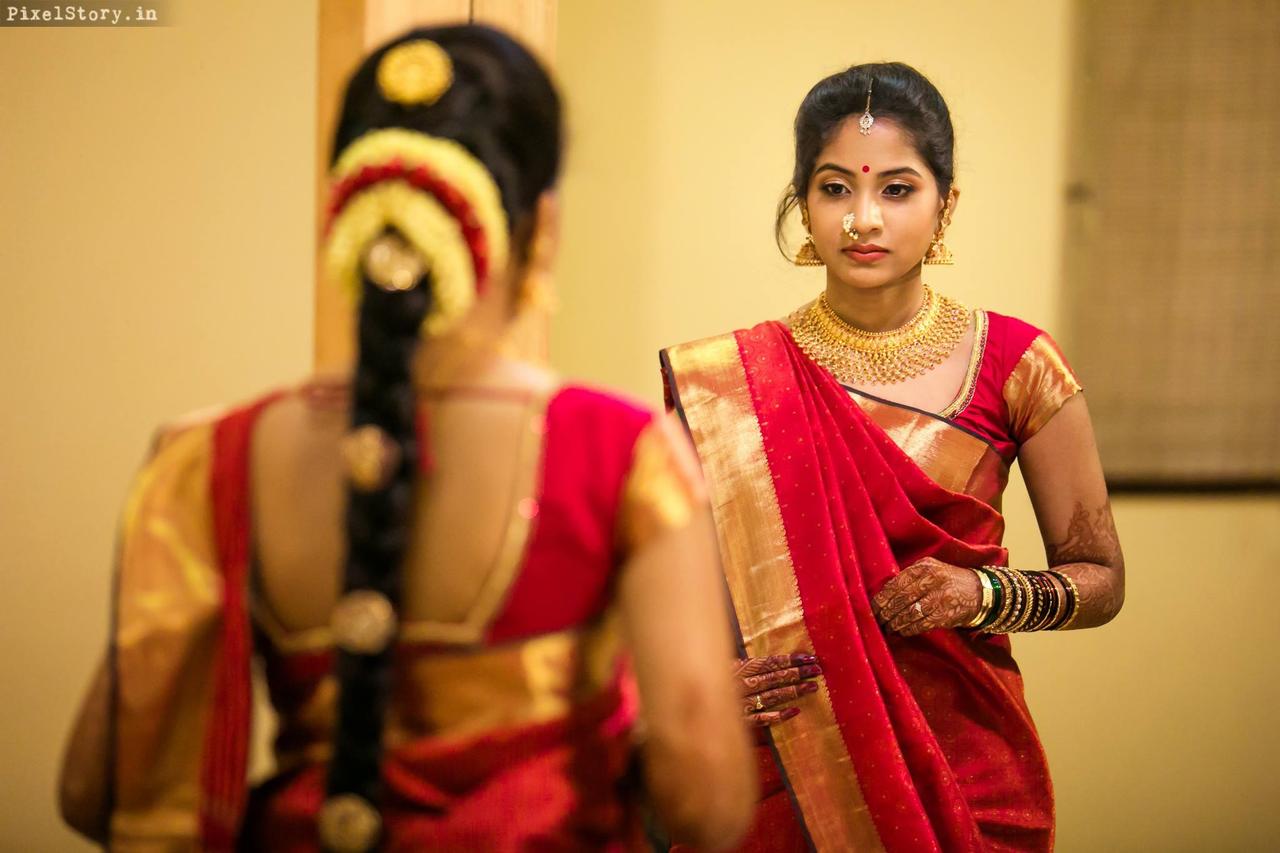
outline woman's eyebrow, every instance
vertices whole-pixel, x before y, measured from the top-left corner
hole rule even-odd
[[[909,174],[918,177],[922,177],[918,171],[911,167],[904,166],[884,171],[878,173],[877,177],[883,178],[901,174]],[[848,169],[833,163],[828,162],[821,165],[815,170],[815,174],[825,170],[831,170],[852,177],[856,177],[855,173]]]

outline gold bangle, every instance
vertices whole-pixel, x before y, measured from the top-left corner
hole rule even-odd
[[[1057,612],[1057,608],[1061,598],[1052,579],[1042,572],[1037,571],[1035,581],[1037,588],[1037,596],[1042,605],[1034,624],[1028,626],[1029,631],[1040,631],[1047,627],[1053,617]]]
[[[1054,572],[1061,579],[1070,587],[1071,605],[1071,609],[1064,623],[1054,630],[1065,630],[1076,621],[1081,609],[1081,599],[1078,587],[1074,579],[1062,572]]]
[[[970,628],[976,628],[982,624],[990,614],[994,601],[994,590],[989,577],[986,572],[979,569],[974,569],[980,581],[982,595],[980,609],[973,619],[964,626]]]
[[[1023,631],[1034,631],[1044,620],[1044,615],[1048,610],[1048,600],[1044,595],[1044,591],[1034,571],[1024,571],[1023,576],[1032,590],[1032,614],[1023,625]]]
[[[1024,593],[1026,604],[1018,620],[1010,627],[1009,632],[1012,633],[1022,631],[1030,620],[1034,609],[1034,589],[1030,581],[1022,571],[1016,571],[1018,582],[1023,585]]]
[[[999,626],[999,633],[1012,633],[1026,615],[1028,604],[1026,588],[1017,570],[1007,569],[1005,573],[1010,584],[1014,590],[1014,605],[1005,619]]]

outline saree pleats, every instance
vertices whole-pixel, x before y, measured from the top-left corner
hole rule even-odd
[[[666,353],[669,389],[693,436],[709,482],[728,584],[746,650],[753,656],[812,649],[824,666],[819,692],[800,701],[801,715],[772,729],[772,739],[805,832],[817,850],[992,850],[1014,825],[1035,828],[1010,849],[1047,849],[1053,820],[1047,773],[1011,660],[1001,643],[938,630],[912,639],[885,638],[868,601],[895,572],[927,556],[964,567],[1005,562],[1002,517],[987,503],[940,487],[861,410],[830,375],[803,356],[782,324],[767,323],[748,331],[675,348]],[[1028,795],[1010,799],[1009,773]],[[1021,816],[1003,815],[993,801],[1003,801]],[[985,781],[994,787],[994,798],[981,789]]]

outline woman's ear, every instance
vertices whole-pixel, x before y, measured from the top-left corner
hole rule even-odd
[[[953,185],[950,189],[939,213],[944,216],[948,222],[954,216],[960,194],[959,188]]]
[[[535,208],[528,262],[529,269],[539,273],[549,273],[558,254],[560,230],[560,211],[557,191],[553,190],[545,190],[539,197]]]

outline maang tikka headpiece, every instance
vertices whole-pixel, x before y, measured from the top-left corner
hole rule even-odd
[[[874,78],[871,78],[868,85],[867,98],[865,109],[859,121],[859,128],[862,135],[869,135],[875,120],[870,111],[872,89],[874,82]]]

